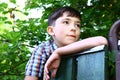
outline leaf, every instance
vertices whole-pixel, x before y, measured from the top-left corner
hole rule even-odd
[[[7,8],[8,6],[8,4],[4,2],[3,2],[1,3],[0,4],[0,8]]]
[[[10,21],[5,21],[5,24],[12,24],[12,22]]]
[[[11,2],[15,4],[16,2],[16,0],[8,0]]]

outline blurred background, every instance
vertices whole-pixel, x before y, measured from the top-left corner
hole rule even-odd
[[[81,40],[82,39],[93,36],[97,36],[99,35],[108,38],[108,34],[111,27],[113,23],[119,19],[120,19],[120,0],[0,0],[0,80],[23,80],[24,78],[25,70],[25,66],[34,48],[43,41],[47,40],[51,37],[46,33],[47,22],[49,14],[56,9],[65,6],[70,6],[78,10],[82,16],[81,36]],[[114,77],[115,73],[114,68],[114,55],[110,54],[108,60],[109,58],[110,77]]]

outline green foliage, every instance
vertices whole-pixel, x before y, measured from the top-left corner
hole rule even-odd
[[[16,2],[16,0],[8,0],[11,2],[15,4]]]
[[[115,78],[115,71],[116,73],[115,69],[116,71],[115,64],[115,56],[116,52],[114,51],[110,52],[109,50],[108,53],[108,66],[109,74],[109,78],[110,80],[114,80]]]
[[[1,24],[6,24],[8,29],[3,30],[1,34],[0,32],[0,79],[3,80],[23,80],[24,76],[25,66],[29,58],[28,55],[32,54],[31,53],[29,49],[30,48],[34,48],[35,45],[37,45],[43,41],[46,40],[46,32],[47,22],[46,22],[49,15],[52,11],[60,7],[65,6],[71,6],[75,8],[81,12],[82,18],[81,34],[81,38],[83,38],[100,35],[105,36],[107,39],[108,37],[109,30],[112,24],[120,18],[120,9],[119,4],[120,6],[120,1],[116,0],[91,0],[91,5],[87,5],[87,1],[89,0],[27,0],[24,10],[16,10],[16,8],[10,8],[8,7],[8,3],[0,3],[0,28],[5,27],[5,26]],[[28,15],[28,11],[32,9],[39,9],[43,10],[42,15],[44,15],[40,18],[31,18],[27,20],[23,20],[17,19],[16,21],[13,17],[13,21],[9,20],[9,16],[6,16],[6,14],[10,14],[12,12],[19,12],[25,15]],[[112,66],[114,71],[114,60],[109,55],[110,63],[109,61],[110,66]],[[10,2],[14,3],[15,5],[17,0],[10,0]]]
[[[0,12],[4,12],[4,9],[7,8],[8,5],[5,3],[1,3],[0,6]]]

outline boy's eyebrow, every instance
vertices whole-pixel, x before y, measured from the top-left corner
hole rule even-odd
[[[67,18],[63,18],[63,20],[72,20],[70,18],[66,17]],[[78,23],[80,23],[80,20],[75,21]]]

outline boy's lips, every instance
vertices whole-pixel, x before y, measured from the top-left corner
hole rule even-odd
[[[67,35],[70,37],[76,38],[76,35]]]

